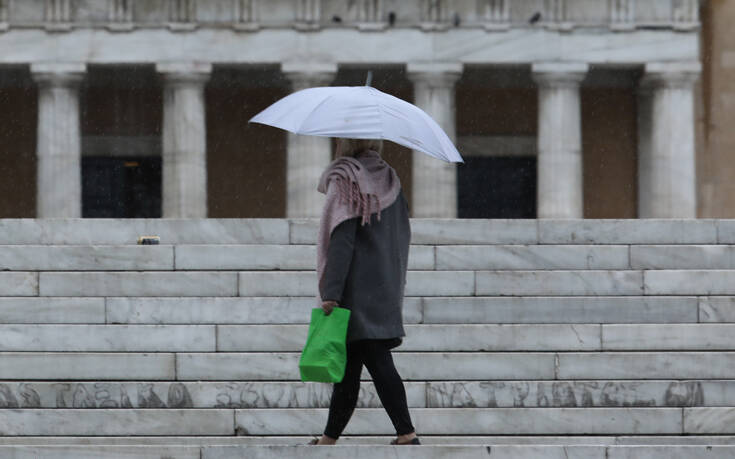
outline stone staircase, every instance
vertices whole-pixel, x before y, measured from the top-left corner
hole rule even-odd
[[[315,220],[209,220],[0,220],[0,458],[193,458],[200,459],[300,457],[305,458],[568,458],[591,459],[735,458],[735,220],[414,220],[404,314],[408,337],[394,355],[424,447],[386,447],[393,430],[369,381],[363,384],[358,408],[339,447],[300,447],[324,428],[331,386],[299,382],[297,364],[315,294]],[[136,246],[140,235],[160,235],[160,246]]]

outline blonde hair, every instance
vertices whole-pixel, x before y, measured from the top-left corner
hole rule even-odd
[[[363,139],[337,138],[336,157],[349,156],[353,157],[362,152],[368,150],[375,151],[380,154],[382,154],[383,146],[383,139]]]

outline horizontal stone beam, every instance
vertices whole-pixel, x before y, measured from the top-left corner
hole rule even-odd
[[[43,29],[11,29],[0,36],[0,63],[14,64],[27,62],[60,61],[88,62],[93,64],[170,62],[181,61],[276,64],[284,61],[295,60],[315,49],[324,50],[319,56],[324,63],[391,63],[449,61],[471,64],[510,63],[528,63],[541,60],[617,64],[642,63],[652,61],[695,61],[699,59],[698,34],[663,30],[638,30],[627,33],[587,33],[583,30],[568,34],[539,28],[531,35],[526,28],[513,29],[501,34],[490,34],[480,29],[453,29],[441,34],[427,34],[418,29],[404,28],[381,33],[365,34],[358,30],[344,28],[326,29],[306,34],[290,29],[272,29],[252,34],[236,34],[227,29],[211,28],[190,31],[185,36],[162,29],[146,29],[127,34],[106,33],[95,29],[78,29],[52,36],[56,46],[49,46],[49,39]],[[334,46],[335,43],[353,43],[352,47]],[[665,41],[669,46],[663,48],[657,45]],[[143,47],[137,46],[141,41],[150,45]],[[185,40],[188,46],[180,47],[181,40]],[[219,43],[213,49],[210,43]],[[272,43],[279,43],[276,50]]]

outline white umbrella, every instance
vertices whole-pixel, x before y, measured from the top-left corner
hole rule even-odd
[[[464,162],[459,153],[447,135],[435,121],[421,109],[407,102],[368,86],[356,87],[318,87],[301,90],[279,100],[254,117],[249,121],[274,126],[298,134],[318,136],[363,139],[386,139],[445,161],[452,162]]]

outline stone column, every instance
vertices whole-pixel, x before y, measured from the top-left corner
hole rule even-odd
[[[164,76],[164,93],[162,171],[162,213],[164,218],[207,218],[207,182],[206,137],[204,86],[211,74],[211,64],[191,63],[159,63],[156,70]]]
[[[8,22],[8,4],[7,0],[0,0],[0,32],[6,31],[8,28],[7,20]]]
[[[697,218],[695,138],[694,85],[701,69],[699,62],[681,63],[650,63],[646,65],[646,73],[639,87],[638,129],[639,133],[638,152],[639,159],[638,172],[639,218]]]
[[[330,163],[332,159],[331,139],[327,137],[307,136],[288,133],[287,154],[287,217],[317,217],[321,215],[325,197],[316,190],[322,173]],[[293,92],[312,87],[327,86],[333,81],[337,71],[336,64],[313,65],[284,63],[281,68],[285,76],[291,81]]]
[[[446,162],[429,156],[421,152],[413,151],[412,178],[413,185],[412,196],[412,216],[422,218],[430,217],[457,218],[457,173],[455,164]],[[432,117],[447,134],[452,141],[456,143],[455,110],[455,84],[462,72],[462,63],[408,63],[408,77],[414,84],[414,103]]]
[[[538,85],[538,149],[537,172],[537,218],[583,218],[583,171],[582,166],[580,84],[588,69],[588,65],[581,63],[537,63],[532,66],[533,77]]]
[[[81,153],[80,120],[78,87],[87,68],[83,63],[39,63],[31,65],[31,72],[38,85],[37,171],[37,203],[36,218],[60,217],[77,218],[82,217],[81,188]]]

